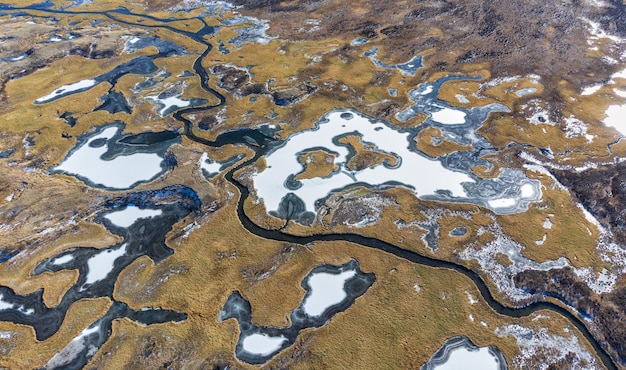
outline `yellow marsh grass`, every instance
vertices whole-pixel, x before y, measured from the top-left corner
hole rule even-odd
[[[418,149],[431,157],[438,157],[458,151],[465,151],[472,150],[472,146],[468,145],[463,146],[449,140],[445,139],[441,131],[438,128],[430,127],[421,131],[415,139]],[[433,137],[442,141],[437,144],[433,143]]]
[[[295,177],[296,180],[313,178],[318,177],[325,177],[338,169],[334,162],[336,155],[322,150],[316,150],[300,155],[298,159],[300,163],[302,163],[305,169]]]
[[[392,166],[397,165],[397,158],[390,154],[376,150],[375,145],[363,142],[360,136],[356,135],[349,135],[338,139],[339,144],[349,145],[355,152],[354,156],[350,159],[346,165],[346,167],[352,170],[359,170],[381,164],[386,161]]]
[[[191,355],[183,360],[188,363],[200,363],[205,359],[224,359],[244,368],[253,368],[235,360],[233,352],[238,333],[234,320],[217,324],[216,317],[225,300],[232,290],[238,290],[251,302],[254,322],[259,325],[289,326],[289,313],[300,304],[304,294],[299,282],[312,267],[323,263],[340,264],[356,257],[364,271],[376,273],[377,281],[352,307],[334,317],[325,327],[304,331],[294,345],[278,355],[268,365],[288,360],[296,350],[305,350],[306,356],[297,366],[333,368],[340,366],[358,367],[363,364],[381,368],[416,367],[424,363],[446,338],[456,335],[468,335],[478,346],[497,344],[509,360],[519,352],[512,338],[498,338],[492,331],[497,327],[514,322],[532,328],[547,327],[551,333],[564,335],[563,329],[576,330],[556,314],[542,312],[549,320],[513,319],[495,314],[482,300],[470,305],[466,292],[476,298],[480,297],[476,287],[465,277],[452,271],[416,266],[387,254],[346,243],[319,243],[306,247],[295,245],[285,253],[284,244],[254,237],[240,227],[231,205],[218,211],[213,220],[191,234],[184,243],[170,242],[177,252],[160,265],[154,266],[146,259],[139,260],[122,275],[116,286],[116,297],[130,303],[135,308],[153,304],[183,310],[191,315],[184,323],[142,327],[124,320],[115,325],[113,337],[95,357],[93,365],[119,366],[142,359],[142,344],[149,337],[163,356],[174,356],[166,347],[172,346]],[[172,274],[163,282],[157,278],[171,271],[187,271]],[[106,356],[107,351],[114,352],[116,356]],[[358,350],[364,346],[369,349],[365,352]],[[488,327],[481,326],[481,321],[487,322]],[[234,214],[230,218],[221,212]],[[146,360],[154,360],[155,353]]]

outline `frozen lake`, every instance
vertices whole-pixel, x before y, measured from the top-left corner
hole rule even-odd
[[[519,171],[504,169],[496,179],[479,179],[471,171],[471,166],[479,164],[471,152],[456,152],[441,160],[425,156],[416,147],[414,140],[416,133],[410,130],[401,130],[385,122],[377,120],[350,109],[336,109],[324,115],[316,124],[316,128],[295,134],[265,156],[266,168],[253,177],[257,197],[264,201],[267,211],[284,218],[284,210],[302,207],[307,211],[315,213],[321,201],[330,195],[352,185],[363,184],[376,188],[395,186],[405,186],[411,188],[419,198],[469,202],[484,205],[499,213],[512,213],[524,210],[529,202],[539,200],[541,195],[538,181],[528,179]],[[333,166],[335,170],[325,176],[295,180],[296,176],[305,170],[305,165],[298,160],[302,154],[316,150],[322,150],[333,155]],[[460,132],[467,131],[468,140],[477,140],[472,127],[466,127],[467,113],[460,110],[440,107],[432,112],[432,121],[439,121],[443,125]],[[351,170],[347,165],[356,154],[354,147],[340,140],[348,136],[357,136],[364,145],[385,158],[359,170]],[[425,86],[421,94],[436,94],[432,86]],[[472,114],[486,116],[485,111]],[[302,206],[296,205],[301,200]]]
[[[410,133],[397,131],[381,121],[373,120],[353,110],[335,110],[325,115],[320,121],[316,129],[295,134],[283,146],[266,156],[267,168],[255,176],[254,182],[257,195],[263,199],[268,210],[277,210],[282,199],[288,192],[292,192],[303,200],[308,211],[315,211],[315,201],[325,197],[330,193],[356,183],[364,183],[375,186],[393,182],[404,184],[413,188],[418,195],[435,194],[437,190],[445,189],[455,196],[464,196],[462,182],[473,182],[472,178],[462,173],[448,170],[438,161],[429,159],[415,152],[410,149]],[[298,180],[301,185],[298,189],[288,189],[283,185],[290,175],[294,176],[305,169],[298,159],[299,153],[321,146],[330,152],[339,153],[334,162],[340,169],[327,177]],[[354,133],[360,135],[363,142],[372,143],[376,146],[376,150],[390,154],[397,158],[397,164],[393,167],[385,163],[366,168],[360,171],[352,171],[345,167],[352,155],[347,147],[336,142],[340,136]],[[424,181],[426,174],[429,181]]]
[[[210,159],[207,152],[204,152],[201,156],[200,160],[199,161],[201,171],[206,171],[206,175],[209,177],[216,174],[220,172],[222,165]]]
[[[605,113],[606,117],[603,122],[607,126],[613,127],[622,135],[626,135],[626,105],[612,105],[607,108]]]
[[[145,98],[155,104],[158,108],[157,113],[162,117],[163,117],[176,110],[187,107],[194,107],[208,103],[206,99],[193,98],[189,100],[182,99],[179,95],[165,97],[155,96],[150,96]]]
[[[290,313],[290,326],[285,327],[257,326],[252,322],[252,308],[249,302],[237,291],[231,293],[218,315],[218,322],[230,319],[237,319],[239,326],[239,336],[235,350],[236,357],[240,360],[252,364],[262,364],[270,359],[279,352],[295,343],[301,330],[320,327],[326,325],[334,315],[347,309],[353,304],[358,297],[362,296],[375,281],[374,273],[362,273],[356,260],[351,260],[342,266],[321,265],[311,270],[303,280],[301,285],[307,292],[301,304]]]
[[[89,285],[106,278],[113,269],[115,260],[124,255],[126,251],[126,244],[123,244],[114,249],[105,249],[95,254],[87,260],[87,264],[88,270],[85,285]]]

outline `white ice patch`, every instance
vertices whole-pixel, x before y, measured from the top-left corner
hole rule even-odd
[[[83,80],[72,84],[65,85],[55,90],[51,93],[35,100],[35,103],[42,104],[47,102],[59,96],[79,90],[89,88],[95,86],[98,82],[92,79]]]
[[[3,301],[3,297],[4,298],[2,294],[0,294],[0,310],[12,309],[14,305],[5,301]]]
[[[613,90],[616,95],[620,97],[626,98],[626,91],[617,88]]]
[[[70,174],[83,177],[95,184],[117,189],[126,189],[139,182],[149,180],[161,171],[162,158],[155,153],[137,153],[130,155],[120,155],[111,160],[102,160],[101,156],[108,151],[107,144],[100,147],[91,147],[89,144],[96,140],[101,139],[109,140],[121,129],[116,127],[109,127],[91,138],[74,151],[60,164],[53,169]]]
[[[419,95],[427,95],[433,92],[433,86],[429,84],[428,84],[424,87],[423,91],[418,92]]]
[[[489,200],[488,203],[489,207],[495,210],[499,209],[500,208],[510,208],[515,206],[517,202],[515,198],[501,198],[499,199]]]
[[[605,113],[606,117],[603,122],[607,126],[613,127],[622,135],[626,135],[626,105],[612,105],[607,108]]]
[[[70,254],[68,254],[63,256],[55,258],[50,262],[54,265],[60,265],[64,264],[73,260],[75,258]]]
[[[583,88],[581,95],[585,96],[594,94],[595,93],[601,88],[605,85],[599,84],[595,84],[597,85],[594,85]]]
[[[131,225],[139,219],[146,218],[151,218],[155,216],[159,216],[162,214],[162,210],[158,209],[142,209],[135,206],[128,205],[125,209],[113,212],[106,215],[105,217],[115,225],[119,227],[126,228],[130,227]]]
[[[541,240],[538,240],[534,242],[539,246],[543,245],[547,239],[547,234],[544,234]]]
[[[553,224],[550,218],[548,217],[544,220],[543,227],[545,229],[550,229],[552,228]]]
[[[600,24],[589,19],[585,18],[580,18],[589,25],[588,29],[592,36],[589,38],[592,42],[599,39],[609,39],[616,43],[622,43],[623,39],[617,36],[609,35],[601,28]]]
[[[528,183],[524,183],[520,188],[520,194],[522,198],[532,198],[536,195],[535,192],[535,187]]]
[[[77,337],[73,339],[73,341],[77,341],[89,335],[98,331],[99,327],[99,326],[98,327],[97,325],[91,328],[89,328],[89,327],[83,330]]]
[[[106,278],[114,267],[115,260],[124,255],[126,251],[126,242],[116,249],[107,249],[100,251],[92,256],[87,262],[88,266],[88,270],[85,285],[89,285],[102,280]]]
[[[171,108],[176,108],[174,109],[186,107],[190,105],[190,101],[186,100],[183,100],[176,96],[170,97],[164,99],[160,99],[156,96],[145,97],[154,103],[163,105],[157,112],[162,118],[169,112]]]
[[[474,305],[472,304],[478,303],[478,300],[474,298],[474,296],[470,293],[467,291],[465,291],[465,292],[470,303],[470,304]]]
[[[0,311],[6,310],[10,309],[19,311],[22,313],[26,315],[30,315],[34,314],[34,310],[32,308],[26,309],[24,306],[11,303],[3,300],[4,296],[0,293]]]
[[[351,270],[336,274],[331,274],[322,272],[312,274],[307,281],[311,289],[310,295],[305,298],[303,305],[304,310],[307,315],[313,317],[318,317],[328,308],[343,301],[347,296],[344,288],[345,282],[356,274],[356,270]]]
[[[0,331],[0,339],[9,340],[11,340],[13,337],[13,332],[7,331]]]
[[[24,59],[28,56],[26,54],[22,54],[22,55],[8,59],[12,62],[13,62],[19,61]]]
[[[257,355],[262,356],[267,356],[279,350],[284,342],[287,340],[284,336],[276,337],[272,337],[268,335],[264,334],[253,334],[244,338],[242,342],[243,348],[246,352]]]
[[[461,103],[470,103],[470,102],[465,95],[461,94],[456,94],[455,96],[457,100]]]
[[[465,122],[466,113],[465,112],[448,108],[444,108],[431,114],[431,119],[439,123],[452,125],[459,124],[464,124]]]
[[[213,161],[212,160],[209,164],[207,160],[209,159],[208,154],[209,153],[204,152],[201,157],[199,163],[200,161],[200,168],[205,170],[210,174],[214,173],[218,173],[220,172],[221,164]]]
[[[611,83],[615,83],[614,79],[617,78],[626,79],[626,69],[622,70],[613,74],[611,77]]]
[[[466,370],[496,370],[500,369],[498,361],[489,351],[489,347],[481,347],[477,349],[468,350],[467,348],[463,347],[459,348],[455,348],[449,352],[449,356],[446,362],[442,364],[434,366],[432,370],[457,370],[461,369]]]

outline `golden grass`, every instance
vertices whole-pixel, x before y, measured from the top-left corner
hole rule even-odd
[[[139,52],[131,55],[127,54],[110,59],[100,60],[92,60],[77,56],[69,56],[61,60],[57,60],[46,67],[20,79],[9,81],[6,86],[6,92],[8,99],[0,126],[0,130],[18,133],[28,132],[32,134],[36,133],[36,144],[31,150],[33,155],[45,159],[48,164],[59,163],[70,148],[74,146],[76,142],[74,138],[64,139],[60,136],[65,132],[75,137],[89,131],[94,126],[100,125],[110,121],[110,116],[104,112],[90,113],[100,104],[98,98],[106,93],[110,85],[105,82],[77,95],[71,95],[46,104],[34,105],[34,101],[61,86],[93,77],[141,54]],[[73,112],[78,121],[74,127],[70,127],[57,117],[64,112]],[[73,65],[68,70],[67,65]]]
[[[453,80],[443,83],[438,93],[438,98],[447,102],[451,105],[467,108],[478,106],[484,106],[496,102],[496,100],[492,98],[485,98],[475,95],[480,89],[481,83],[478,81],[456,80]],[[455,96],[461,95],[467,99],[468,103],[463,103]]]
[[[114,325],[113,336],[92,362],[91,366],[119,367],[132,362],[151,361],[179,361],[172,352],[190,353],[184,359],[185,364],[200,364],[206,359],[234,362],[236,367],[253,368],[234,359],[234,346],[239,334],[234,320],[217,324],[216,317],[226,298],[232,290],[238,290],[251,302],[254,322],[258,325],[289,326],[289,313],[300,304],[304,294],[299,282],[313,266],[325,263],[342,264],[353,258],[359,260],[362,270],[375,273],[378,281],[347,310],[337,315],[325,327],[303,331],[295,344],[276,356],[267,366],[287,362],[295,351],[304,351],[305,357],[292,365],[296,368],[327,368],[350,367],[398,368],[417,367],[425,362],[446,338],[457,335],[468,335],[478,346],[497,345],[509,360],[519,352],[513,339],[497,337],[493,331],[498,326],[514,323],[535,328],[547,327],[550,333],[565,335],[562,329],[575,330],[566,320],[550,312],[540,312],[549,319],[534,321],[535,315],[521,319],[513,319],[495,314],[482,300],[471,305],[465,292],[476,298],[480,296],[475,286],[462,275],[451,271],[417,266],[384,253],[347,243],[317,243],[308,247],[295,245],[286,250],[284,244],[261,239],[247,233],[233,216],[232,205],[218,211],[210,222],[193,232],[185,242],[169,241],[177,253],[158,266],[154,266],[146,259],[138,260],[123,273],[116,286],[116,297],[126,301],[136,308],[153,304],[190,313],[189,319],[182,323],[140,327],[123,319]],[[150,341],[155,342],[160,354],[153,353],[146,359],[145,345]],[[169,271],[186,271],[172,274],[164,283],[158,279]]]
[[[596,241],[599,235],[596,227],[587,221],[583,213],[574,203],[567,192],[555,187],[552,180],[543,175],[537,175],[537,179],[541,180],[544,185],[542,189],[542,201],[530,206],[527,212],[516,214],[499,216],[498,221],[502,226],[505,233],[524,246],[522,254],[530,259],[540,262],[566,257],[574,267],[592,266],[599,271],[607,264],[600,259],[595,249]],[[547,217],[552,221],[552,226],[549,230],[542,227]],[[535,242],[542,239],[545,233],[546,239],[542,246]]]
[[[420,132],[416,138],[415,141],[419,150],[432,157],[438,157],[458,151],[468,151],[474,149],[469,145],[461,145],[446,139],[439,128],[429,127]],[[437,144],[433,142],[433,138],[442,141]]]
[[[351,146],[355,153],[350,159],[346,165],[347,168],[354,171],[362,170],[366,168],[375,166],[386,162],[393,166],[397,165],[398,159],[393,155],[377,150],[375,145],[368,143],[363,143],[362,138],[357,135],[348,135],[338,139],[338,143]]]
[[[333,163],[337,155],[321,150],[310,151],[299,156],[298,161],[303,164],[305,168],[303,171],[296,175],[295,180],[315,178],[316,177],[324,177],[328,176],[333,172],[337,170],[337,166]]]

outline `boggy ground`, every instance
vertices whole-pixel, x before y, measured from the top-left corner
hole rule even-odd
[[[270,34],[281,38],[266,45],[247,44],[222,56],[215,48],[202,63],[211,73],[209,84],[227,97],[227,105],[192,117],[207,138],[213,138],[224,130],[274,122],[283,127],[282,135],[308,128],[329,109],[348,106],[399,125],[393,116],[408,104],[407,92],[422,82],[453,73],[482,76],[486,79],[533,73],[542,76],[539,86],[526,77],[488,87],[479,82],[448,83],[439,96],[457,107],[502,102],[514,112],[496,116],[479,131],[499,150],[513,142],[571,152],[578,162],[584,160],[582,153],[604,158],[616,135],[597,124],[602,114],[599,96],[579,98],[580,87],[602,81],[619,67],[599,62],[604,55],[617,57],[622,49],[601,42],[599,53],[589,53],[581,16],[599,20],[607,30],[620,35],[620,4],[594,8],[587,4],[492,4],[481,2],[332,2],[242,2],[241,12],[270,20]],[[142,185],[141,189],[183,183],[194,188],[206,204],[202,217],[180,223],[167,241],[176,253],[158,267],[142,257],[121,274],[114,296],[136,308],[150,305],[179,310],[190,315],[186,322],[142,327],[124,319],[114,322],[113,335],[88,367],[158,366],[213,366],[248,367],[233,358],[237,331],[235,322],[216,323],[217,311],[234,288],[251,301],[255,324],[287,326],[288,314],[302,299],[301,279],[313,266],[324,263],[340,264],[357,257],[364,271],[376,273],[377,283],[347,311],[336,316],[326,327],[303,332],[298,342],[271,361],[268,367],[325,368],[354,367],[417,367],[425,362],[447,337],[466,334],[478,345],[497,344],[510,362],[521,352],[513,339],[497,337],[493,329],[512,322],[566,336],[577,333],[565,319],[549,312],[519,320],[496,315],[481,301],[472,305],[465,292],[478,299],[477,289],[459,273],[411,265],[386,254],[345,243],[323,243],[306,246],[285,245],[253,237],[238,224],[234,210],[235,191],[220,175],[206,182],[198,170],[199,155],[206,150],[211,158],[222,160],[234,154],[250,152],[238,147],[210,150],[185,140],[173,149],[180,165],[155,183]],[[57,25],[20,25],[25,19],[2,18],[5,31],[14,27],[27,37],[17,50],[26,52],[31,45],[35,52],[21,63],[0,65],[2,76],[16,76],[5,85],[0,112],[6,120],[0,150],[16,149],[8,159],[1,159],[0,194],[3,225],[23,221],[14,233],[0,233],[6,249],[26,248],[26,253],[2,265],[2,282],[25,294],[43,287],[46,305],[53,305],[77,276],[72,271],[32,278],[28,273],[39,260],[75,245],[107,246],[116,239],[93,222],[93,198],[104,196],[70,177],[48,175],[45,168],[62,160],[77,136],[111,119],[105,112],[91,113],[109,86],[105,84],[71,98],[33,108],[32,101],[59,86],[96,75],[136,56],[154,53],[152,48],[124,55],[121,35],[142,34],[145,30],[105,21],[106,32],[89,24],[99,16],[67,16]],[[334,231],[366,234],[440,258],[460,262],[477,269],[476,263],[457,261],[466,243],[486,244],[493,236],[480,230],[496,221],[509,236],[524,246],[523,255],[539,262],[564,256],[576,267],[592,266],[597,270],[605,266],[593,249],[598,233],[572,201],[546,174],[532,174],[544,183],[544,198],[524,214],[500,216],[472,205],[417,201],[408,189],[398,188],[380,192],[357,189],[330,200],[332,205],[312,229],[290,223],[285,231],[299,234]],[[50,341],[35,344],[32,329],[0,322],[0,329],[17,333],[11,340],[0,339],[1,366],[16,367],[40,366],[108,307],[107,300],[76,303],[62,328]],[[573,110],[572,96],[588,106],[598,105],[584,117],[596,139],[590,145],[583,136],[567,140],[561,127],[529,124],[520,107],[532,98],[542,99],[556,122],[564,109]],[[182,128],[172,117],[160,118],[141,95],[127,92],[145,76],[127,75],[116,86],[128,94],[134,113],[114,116],[126,122],[128,132]],[[378,58],[388,63],[403,62],[422,54],[426,66],[415,77],[401,76],[398,71],[377,69],[362,53],[375,45],[381,47]],[[67,32],[71,21],[79,21],[83,37],[72,43],[59,43],[54,53],[33,44],[33,33]],[[447,142],[434,146],[432,138],[442,139],[434,129],[418,136],[418,147],[434,157],[462,149]],[[196,55],[155,61],[158,67],[172,73],[163,84],[180,82],[176,76],[189,69]],[[427,221],[426,212],[442,212],[437,251],[422,240],[427,231],[416,223]],[[285,222],[267,215],[261,203],[247,202],[246,209],[254,221],[276,229]],[[506,165],[522,169],[515,147],[490,157],[496,168],[487,177]],[[170,31],[151,29],[150,33],[175,41],[194,53],[202,52],[202,46]],[[68,220],[71,214],[78,224],[29,239],[29,223],[38,224],[37,232]],[[171,17],[165,10],[179,2],[147,1],[145,6],[157,16]],[[99,9],[125,4],[136,11],[145,11],[144,5],[115,2],[87,4],[79,9]],[[186,94],[205,98],[196,77],[187,80]],[[235,33],[226,26],[209,38],[214,43],[231,38]],[[79,123],[71,128],[58,118],[65,111],[74,111]],[[517,99],[514,88],[537,87],[537,94]],[[197,21],[182,21],[169,24],[183,30],[197,30]],[[312,163],[306,174],[313,176],[333,170]],[[448,232],[459,225],[469,229],[465,237],[451,237]],[[370,40],[365,46],[348,46],[358,36]],[[290,106],[276,106],[275,99],[294,100]],[[549,216],[555,226],[547,232],[542,226]],[[71,199],[50,207],[46,199]],[[496,296],[503,298],[492,281],[486,279]],[[396,98],[388,94],[390,86],[399,89]],[[374,220],[369,226],[357,228],[363,220]],[[419,125],[424,116],[403,124]],[[194,11],[175,15],[184,18],[199,13]],[[544,246],[534,243],[548,233]],[[537,356],[534,361],[545,364],[547,357]],[[378,162],[380,153],[364,162]],[[406,227],[401,230],[395,222],[402,219]],[[3,49],[5,57],[17,43]],[[461,92],[470,103],[456,99]],[[371,350],[365,354],[360,349],[364,344]],[[499,263],[511,263],[502,254]],[[63,67],[70,60],[73,69]]]
[[[598,5],[594,2],[572,1],[546,4],[539,1],[525,1],[487,2],[478,0],[464,1],[416,2],[404,1],[395,2],[377,1],[368,2],[331,0],[321,1],[236,0],[235,4],[244,6],[241,12],[270,20],[272,35],[287,35],[295,40],[318,40],[338,35],[350,35],[354,38],[361,37],[383,45],[387,58],[402,63],[416,54],[426,52],[425,63],[439,70],[457,70],[465,63],[490,62],[495,77],[532,73],[540,75],[554,82],[564,79],[578,87],[606,79],[616,66],[598,64],[596,59],[588,54],[586,27],[583,17],[596,21],[610,34],[625,36],[626,30],[620,17],[624,14],[624,5],[617,0]],[[621,52],[607,47],[598,52],[617,58]],[[319,21],[313,29],[304,25],[304,19]]]
[[[415,368],[425,363],[445,338],[462,333],[468,334],[477,345],[497,344],[510,363],[520,353],[512,337],[500,338],[493,332],[496,327],[514,323],[537,329],[544,325],[553,334],[569,336],[563,329],[574,330],[567,322],[552,313],[542,312],[527,318],[516,320],[494,314],[481,299],[473,305],[466,294],[478,299],[479,293],[467,278],[454,272],[417,266],[387,254],[348,243],[320,243],[304,246],[267,241],[245,232],[234,216],[234,201],[213,214],[209,222],[184,238],[171,238],[169,244],[177,251],[161,265],[155,267],[146,259],[138,260],[121,275],[116,286],[115,297],[137,307],[168,302],[168,307],[187,312],[190,318],[183,323],[144,327],[122,320],[115,324],[112,337],[90,364],[89,368],[143,365],[179,367],[190,366],[254,368],[234,359],[234,346],[238,336],[237,324],[233,319],[219,324],[216,319],[221,306],[232,290],[239,290],[251,303],[255,325],[288,326],[289,313],[301,302],[304,292],[299,283],[312,267],[326,263],[341,264],[355,257],[364,271],[375,272],[377,282],[346,311],[337,315],[325,327],[302,332],[295,345],[280,353],[265,366],[269,368],[335,368],[348,367]]]
[[[622,323],[625,319],[624,304],[626,300],[626,288],[622,287],[610,293],[596,294],[585,284],[578,279],[570,268],[539,271],[530,270],[519,273],[515,278],[515,284],[529,291],[556,297],[574,307],[583,314],[590,317],[595,328],[609,345],[623,364],[626,359],[626,331]]]

